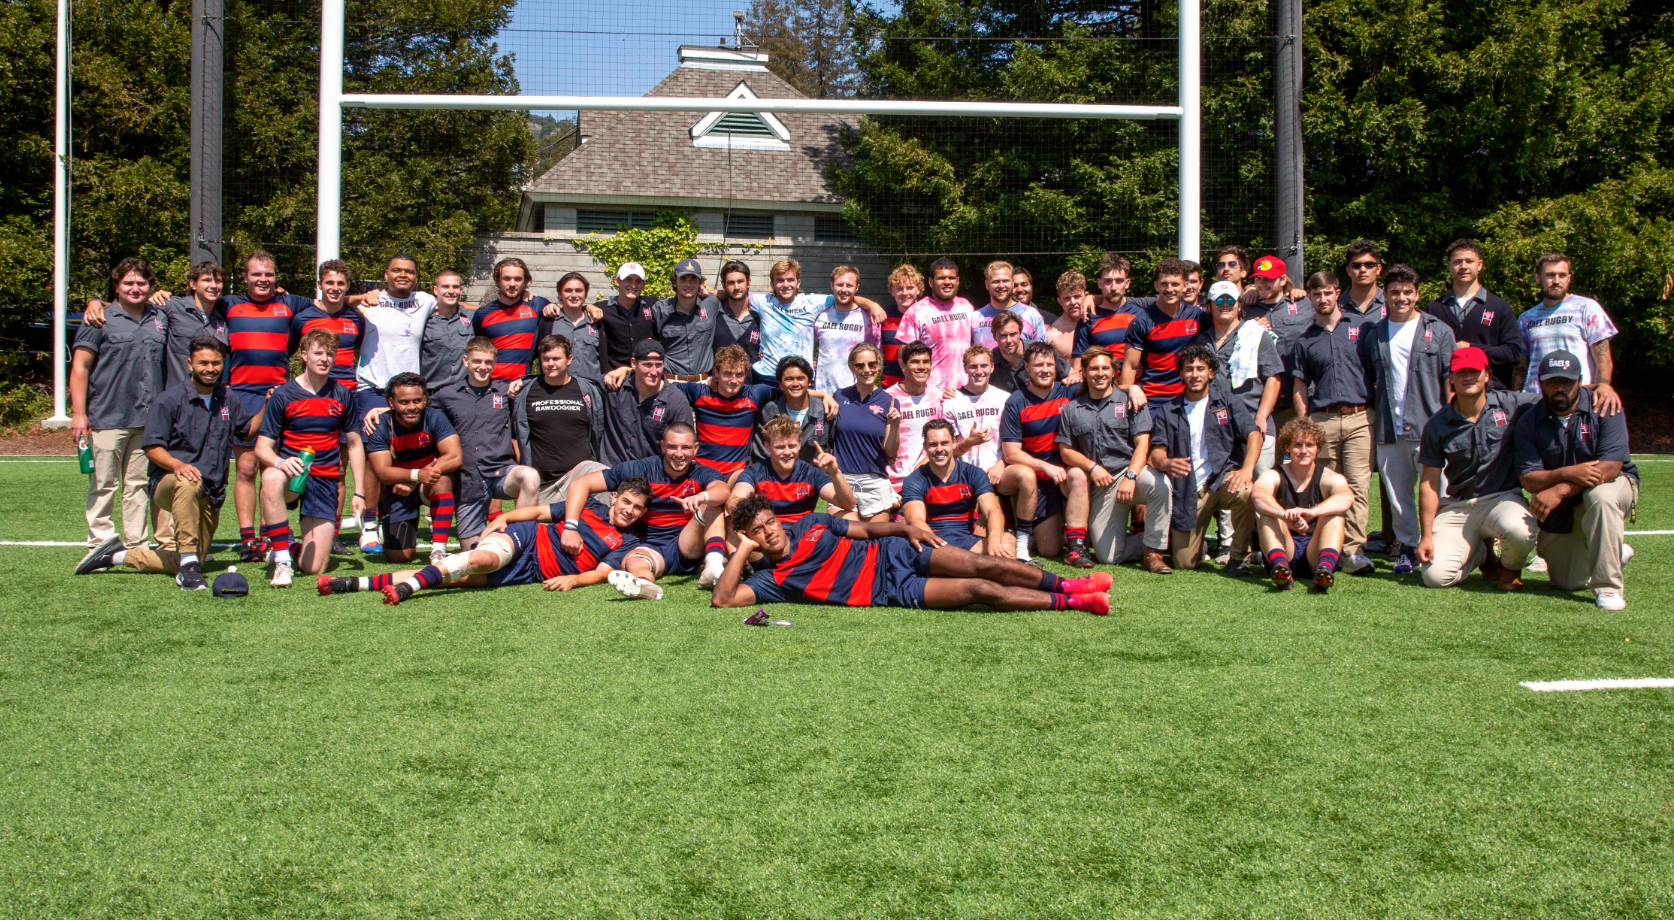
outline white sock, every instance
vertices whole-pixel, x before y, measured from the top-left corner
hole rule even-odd
[[[180,554],[179,562],[181,566],[192,564],[199,564],[200,560],[197,554],[190,553]]]
[[[1029,546],[1031,535],[1025,533],[1015,532],[1016,546],[1016,559],[1023,561],[1027,561],[1030,557]]]
[[[705,561],[706,565],[715,564],[724,567],[726,563],[726,558],[722,553],[711,551],[706,553]]]
[[[290,566],[292,562],[290,550],[288,548],[274,550],[274,565],[283,565]]]
[[[423,588],[416,575],[403,581],[402,584],[410,586],[412,592],[417,592]]]
[[[127,551],[123,550],[115,553],[112,557],[112,562],[114,566],[120,566],[124,564]]]

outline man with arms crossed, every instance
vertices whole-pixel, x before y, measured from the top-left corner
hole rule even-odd
[[[1072,507],[1065,521],[1072,527],[1087,526],[1094,558],[1100,563],[1115,565],[1143,557],[1142,567],[1152,574],[1170,574],[1164,555],[1168,547],[1171,500],[1169,484],[1148,466],[1153,425],[1151,412],[1135,408],[1125,393],[1116,389],[1116,372],[1113,354],[1102,346],[1092,346],[1082,355],[1083,391],[1062,407],[1056,439],[1065,467],[1085,471],[1091,491],[1087,508]],[[1132,541],[1128,532],[1128,514],[1136,503],[1146,508],[1144,540]]]
[[[1294,584],[1293,564],[1302,561],[1313,568],[1315,588],[1325,592],[1333,585],[1345,534],[1344,514],[1355,500],[1346,478],[1317,462],[1323,431],[1314,421],[1304,417],[1290,420],[1279,432],[1279,455],[1287,459],[1257,477],[1252,494],[1260,545],[1274,586],[1289,591]]]
[[[1523,497],[1514,466],[1512,443],[1519,412],[1537,397],[1503,389],[1491,389],[1488,354],[1473,345],[1455,349],[1450,361],[1453,401],[1430,419],[1422,434],[1419,460],[1422,466],[1419,506],[1421,538],[1417,553],[1426,587],[1450,587],[1460,584],[1472,569],[1480,565],[1485,579],[1494,578],[1500,591],[1521,591],[1521,570],[1536,542],[1537,521]],[[1500,556],[1496,560],[1489,551],[1493,539],[1499,540]]]
[[[1532,370],[1542,389],[1542,401],[1523,412],[1514,435],[1514,455],[1521,486],[1532,494],[1531,508],[1540,525],[1536,550],[1546,561],[1550,582],[1564,590],[1592,587],[1598,609],[1625,610],[1622,567],[1631,552],[1622,542],[1625,519],[1638,499],[1639,475],[1630,458],[1627,425],[1623,413],[1605,413],[1597,408],[1597,392],[1583,386],[1584,363],[1578,355],[1565,351],[1549,351]]]
[[[511,399],[507,394],[509,383],[492,377],[497,353],[490,339],[478,335],[465,346],[463,362],[467,372],[466,379],[441,387],[431,397],[431,405],[443,413],[459,436],[463,461],[458,477],[459,495],[455,524],[462,548],[468,550],[475,546],[487,522],[491,508],[500,500],[514,500],[518,509],[535,505],[539,491],[539,473],[532,467],[516,463],[511,433]]]
[[[952,546],[928,531],[905,524],[854,522],[815,512],[786,529],[774,514],[770,500],[754,495],[740,503],[731,518],[740,542],[713,591],[712,606],[726,608],[793,601],[854,606],[949,609],[980,603],[998,610],[1079,610],[1103,616],[1109,612],[1108,573],[1065,579],[1011,559],[977,554]],[[757,571],[744,580],[744,566],[758,553]]]
[[[252,438],[261,420],[246,413],[240,400],[230,399],[222,382],[226,348],[218,339],[206,334],[193,342],[190,378],[162,393],[151,407],[142,444],[150,465],[149,485],[160,533],[166,530],[172,537],[153,550],[140,546],[125,551],[119,539],[108,540],[76,568],[77,575],[123,565],[144,573],[172,574],[182,590],[210,590],[201,570],[201,559],[209,554],[225,493],[228,466],[235,431]]]
[[[602,583],[637,542],[629,530],[642,516],[649,498],[649,487],[641,478],[621,482],[610,505],[591,500],[574,525],[567,522],[565,503],[524,507],[503,515],[492,522],[475,549],[455,554],[423,568],[361,578],[320,576],[316,587],[321,595],[380,590],[387,605],[397,605],[420,590],[437,587],[492,588],[507,585],[542,583],[546,590],[562,591]],[[562,545],[561,534],[573,530],[579,534],[582,549],[572,552]]]
[[[908,525],[931,531],[951,545],[974,552],[1009,558],[1014,556],[1006,533],[1004,512],[985,473],[978,467],[958,459],[956,433],[953,423],[945,419],[936,419],[925,425],[924,436],[927,462],[913,471],[902,484],[903,514]],[[984,523],[986,538],[977,536],[972,526],[979,516]]]

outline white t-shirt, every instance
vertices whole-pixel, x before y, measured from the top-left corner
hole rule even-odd
[[[389,379],[400,373],[420,373],[420,356],[424,332],[428,319],[437,307],[437,300],[429,293],[416,291],[404,298],[393,298],[386,289],[381,295],[377,306],[362,309],[367,325],[361,345],[356,370],[356,381],[380,389],[385,388]]]
[[[1541,302],[1520,315],[1518,321],[1524,340],[1530,370],[1523,390],[1533,393],[1540,392],[1537,368],[1540,361],[1549,353],[1561,350],[1569,351],[1580,359],[1583,385],[1590,385],[1594,376],[1589,347],[1614,337],[1618,331],[1600,304],[1591,298],[1573,294],[1552,307]]]
[[[879,345],[881,333],[866,311],[857,305],[848,311],[841,310],[834,303],[819,312],[815,321],[815,340],[818,353],[814,389],[831,394],[854,383],[853,374],[848,365],[849,352],[857,345],[863,342]]]
[[[888,388],[886,392],[894,401],[901,414],[898,454],[887,468],[892,485],[898,492],[902,483],[924,457],[923,442],[923,428],[930,420],[949,417],[944,413],[942,397],[943,390],[927,387],[924,393],[916,397],[907,393],[899,383]]]
[[[1190,432],[1190,447],[1195,491],[1201,491],[1211,478],[1211,474],[1204,441],[1204,430],[1208,398],[1196,401],[1185,401],[1185,412]]]
[[[952,398],[943,403],[943,412],[952,419],[962,438],[976,430],[988,430],[990,440],[971,449],[961,459],[985,470],[997,463],[1001,455],[999,422],[1010,393],[991,385],[980,395],[971,394],[968,389],[962,389]]]
[[[1404,323],[1390,322],[1389,344],[1391,364],[1389,369],[1391,406],[1395,431],[1400,431],[1402,421],[1410,367],[1412,348],[1416,332],[1422,321],[1415,318]]]
[[[752,293],[749,298],[750,305],[758,314],[761,338],[759,359],[753,366],[757,374],[770,378],[775,377],[779,360],[791,355],[798,355],[811,362],[814,358],[814,326],[817,315],[835,301],[831,295],[797,294],[789,304],[781,303],[775,294]]]

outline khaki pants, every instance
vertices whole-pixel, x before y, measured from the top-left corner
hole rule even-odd
[[[549,482],[542,483],[537,501],[542,504],[548,504],[565,501],[570,484],[575,480],[594,472],[601,472],[610,468],[596,461],[587,460],[579,462],[568,472]]]
[[[1169,537],[1168,528],[1172,505],[1172,496],[1168,483],[1147,466],[1141,470],[1134,484],[1134,492],[1130,504],[1120,504],[1115,496],[1121,479],[1118,473],[1118,482],[1107,487],[1091,489],[1088,532],[1093,553],[1098,562],[1105,564],[1117,564],[1140,559],[1142,545],[1161,551],[1166,551]],[[1143,541],[1129,538],[1127,522],[1132,504],[1145,505],[1147,512]]]
[[[1638,489],[1631,478],[1624,475],[1610,482],[1589,488],[1582,493],[1580,506],[1574,511],[1574,525],[1570,534],[1557,534],[1539,531],[1537,543],[1537,552],[1548,563],[1548,576],[1553,585],[1566,590],[1573,590],[1589,586],[1596,590],[1623,591],[1622,558],[1622,543],[1626,517],[1636,500]]]
[[[1324,429],[1324,443],[1320,446],[1319,461],[1346,478],[1354,497],[1353,503],[1345,517],[1346,529],[1344,551],[1345,557],[1364,553],[1369,512],[1369,493],[1372,469],[1373,436],[1368,412],[1360,411],[1346,415],[1335,412],[1313,412],[1309,417]]]
[[[1520,491],[1511,490],[1447,505],[1438,511],[1432,529],[1434,556],[1432,561],[1421,565],[1423,583],[1429,587],[1450,587],[1458,584],[1485,559],[1484,541],[1491,538],[1499,540],[1501,564],[1510,569],[1521,570],[1536,542],[1537,523]]]
[[[1218,511],[1224,508],[1231,511],[1233,532],[1232,555],[1234,559],[1247,558],[1254,525],[1254,511],[1251,502],[1251,487],[1247,486],[1235,493],[1228,490],[1224,484],[1213,492],[1207,489],[1197,492],[1197,509],[1195,530],[1191,531],[1170,530],[1174,568],[1195,569],[1202,554],[1205,532]]]
[[[168,543],[160,543],[155,551],[142,547],[128,550],[124,564],[141,572],[155,574],[177,574],[179,569],[181,551],[193,553],[200,557],[208,556],[218,526],[220,506],[205,499],[202,493],[202,482],[181,482],[169,473],[160,480],[153,496],[159,532],[166,523],[173,537]]]
[[[90,477],[86,506],[89,548],[95,547],[117,534],[112,518],[117,492],[121,490],[124,546],[129,549],[145,544],[148,513],[148,501],[145,489],[148,477],[148,462],[141,447],[144,428],[92,429],[90,436],[94,467]]]

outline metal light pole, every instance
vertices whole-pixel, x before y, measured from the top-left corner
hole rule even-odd
[[[53,416],[43,421],[43,428],[67,428],[71,420],[66,412],[67,339],[66,334],[69,272],[69,227],[70,33],[69,0],[57,0],[57,55],[54,157],[54,210],[53,346],[54,380]]]
[[[223,183],[223,90],[224,0],[193,0],[191,92],[192,123],[191,127],[190,236],[188,247],[191,263],[206,261],[221,262]]]
[[[1305,279],[1304,254],[1304,200],[1303,139],[1300,114],[1300,101],[1303,84],[1303,0],[1276,0],[1278,42],[1275,65],[1275,246],[1278,254],[1285,260],[1290,278],[1298,285]]]

